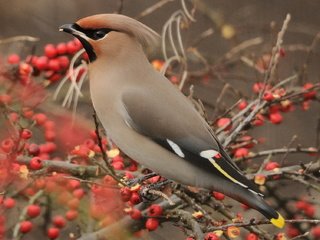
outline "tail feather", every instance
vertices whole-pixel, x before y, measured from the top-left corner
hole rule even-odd
[[[275,210],[259,195],[253,192],[252,192],[245,188],[240,187],[236,184],[229,185],[229,183],[225,183],[227,184],[223,184],[222,188],[218,190],[238,201],[245,204],[251,208],[255,209],[256,210],[262,214],[275,226],[279,228],[283,228],[285,224],[285,220],[281,215],[280,213]]]

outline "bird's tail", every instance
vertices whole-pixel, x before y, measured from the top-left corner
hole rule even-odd
[[[227,195],[237,200],[258,211],[266,217],[275,226],[279,228],[283,228],[285,224],[285,220],[281,215],[281,214],[272,208],[260,195],[256,194],[256,193],[244,188],[240,188],[234,184],[235,185],[230,188],[232,189],[225,189],[226,186],[223,187],[225,191],[222,191]]]

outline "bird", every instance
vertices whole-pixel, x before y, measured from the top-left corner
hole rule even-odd
[[[80,19],[74,23],[62,25],[58,30],[71,34],[81,42],[89,57],[89,77],[90,93],[93,106],[102,125],[111,139],[124,153],[144,166],[166,178],[183,184],[220,192],[256,210],[266,217],[276,227],[283,228],[285,221],[279,212],[275,210],[264,200],[263,195],[255,184],[247,179],[222,146],[206,121],[199,113],[188,98],[162,74],[154,68],[148,59],[146,53],[147,49],[153,50],[160,38],[156,32],[144,24],[130,17],[119,14],[97,14]]]

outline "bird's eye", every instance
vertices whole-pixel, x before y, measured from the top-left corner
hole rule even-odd
[[[95,40],[103,38],[106,34],[106,32],[102,30],[98,30],[94,32],[93,35],[93,39],[95,39]]]

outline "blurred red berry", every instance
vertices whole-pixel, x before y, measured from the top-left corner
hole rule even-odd
[[[66,224],[66,219],[61,215],[56,215],[58,216],[54,216],[52,221],[55,226],[59,228],[63,228]]]
[[[259,237],[254,233],[250,233],[246,236],[246,240],[259,240]]]
[[[27,215],[32,218],[36,217],[40,214],[41,210],[40,206],[39,205],[31,204],[33,205],[29,205],[27,208]]]
[[[272,93],[268,91],[266,91],[263,96],[263,98],[264,100],[269,102],[270,101],[274,100],[274,97]]]
[[[6,153],[7,153],[11,152],[14,146],[14,141],[10,138],[6,138],[8,139],[3,139],[5,140],[1,141],[1,149]]]
[[[286,53],[284,48],[280,48],[279,51],[280,58],[281,57],[285,57]]]
[[[22,233],[27,233],[31,231],[33,226],[32,222],[28,221],[22,221],[20,224],[19,231]]]
[[[67,52],[67,47],[66,43],[62,43],[64,42],[57,44],[56,49],[57,53],[60,55],[66,54]]]
[[[264,169],[268,171],[274,170],[275,168],[279,168],[280,165],[276,162],[271,162],[273,161],[269,162],[265,165]]]
[[[42,113],[38,113],[33,116],[33,120],[35,120],[38,125],[42,125],[46,122],[47,118],[48,117],[44,114]]]
[[[33,156],[37,156],[40,152],[40,149],[38,145],[33,143],[29,145],[28,148],[28,153]]]
[[[153,218],[149,218],[149,220],[148,218],[145,224],[146,229],[150,230],[148,231],[153,231],[157,229],[159,225],[159,223],[158,219]]]
[[[209,233],[207,234],[206,234],[204,239],[207,240],[219,240],[219,237],[214,233]]]
[[[148,216],[153,217],[159,216],[162,215],[163,211],[162,207],[160,205],[156,204],[153,204],[149,206],[148,211]]]
[[[315,216],[316,210],[315,206],[311,204],[308,204],[306,208],[304,210],[305,215],[311,218]]]
[[[68,54],[72,54],[72,55],[76,53],[79,49],[75,44],[73,41],[69,41],[67,44],[67,50]]]
[[[111,164],[115,170],[123,170],[124,168],[124,163],[119,161],[115,162],[111,162],[113,163]]]
[[[70,61],[68,57],[64,56],[60,56],[58,59],[59,63],[61,69],[67,69],[70,63]]]
[[[41,71],[47,69],[48,65],[48,58],[46,56],[42,56],[38,58],[37,58],[35,62],[35,67],[39,70]]]
[[[269,116],[271,123],[276,124],[280,124],[283,120],[283,118],[281,114],[279,113],[271,113]]]
[[[50,58],[54,58],[57,54],[57,50],[53,44],[46,44],[44,48],[44,52],[47,57]]]
[[[54,227],[50,227],[47,232],[47,235],[49,239],[55,239],[59,236],[60,232],[60,230],[58,228]]]
[[[302,200],[299,200],[301,201],[297,201],[295,204],[295,207],[299,210],[303,210],[307,208],[308,207],[308,203],[306,201]]]
[[[240,158],[248,156],[249,152],[250,151],[246,148],[239,148],[235,150],[234,155],[236,158]]]
[[[139,220],[142,216],[141,211],[135,208],[133,208],[130,213],[131,218],[135,220]]]
[[[248,105],[247,101],[245,100],[241,100],[243,101],[240,101],[238,105],[238,109],[241,110],[245,109]]]
[[[255,126],[260,126],[264,124],[264,116],[261,114],[257,114],[255,119],[253,120],[252,124]]]
[[[38,170],[42,168],[43,166],[42,160],[38,157],[33,157],[30,161],[29,165],[32,170]]]
[[[72,192],[73,196],[79,199],[80,199],[85,195],[85,191],[81,188],[77,188],[79,189],[76,189]]]
[[[214,191],[212,194],[213,197],[217,200],[224,200],[225,196],[223,193],[218,192]]]
[[[134,205],[135,205],[141,202],[141,199],[138,193],[136,192],[132,192],[131,199],[130,197],[130,202]]]
[[[132,191],[127,187],[124,187],[120,189],[120,194],[123,201],[125,202],[129,201],[132,195]]]
[[[32,131],[31,131],[28,129],[23,129],[20,134],[21,138],[26,140],[31,138],[32,136]]]
[[[68,201],[67,205],[70,209],[74,209],[74,210],[78,209],[78,208],[80,204],[80,200],[77,198],[72,198],[72,199]]]
[[[52,130],[46,130],[45,133],[45,137],[46,141],[54,141],[56,137],[56,132]]]
[[[20,61],[20,56],[16,54],[12,54],[7,57],[7,62],[10,64],[18,64]]]
[[[48,63],[48,68],[53,71],[56,72],[60,70],[60,63],[58,59],[50,59]]]
[[[313,90],[311,91],[310,91],[306,93],[303,94],[305,95],[303,95],[305,99],[311,99],[315,98],[315,97],[317,93],[317,92]],[[311,83],[306,83],[305,85],[304,83],[303,89],[307,91],[314,87],[315,86]]]
[[[0,94],[0,104],[3,104],[10,105],[12,101],[12,97],[10,95],[6,94],[2,94],[1,96]]]
[[[14,207],[16,203],[15,199],[14,199],[10,197],[6,198],[3,200],[3,206],[8,209],[10,209]]]
[[[320,225],[319,225],[317,226],[316,226],[311,229],[311,235],[316,239],[318,239],[319,238],[320,240]]]
[[[220,128],[227,126],[224,130],[227,131],[231,129],[232,128],[231,119],[229,118],[220,118],[217,122],[217,126]]]
[[[70,210],[66,212],[66,216],[65,214],[67,220],[71,221],[77,218],[78,216],[78,211],[74,210]]]
[[[290,225],[287,227],[287,229],[286,234],[287,232],[288,237],[292,238],[297,236],[300,235],[300,231],[296,228]]]

